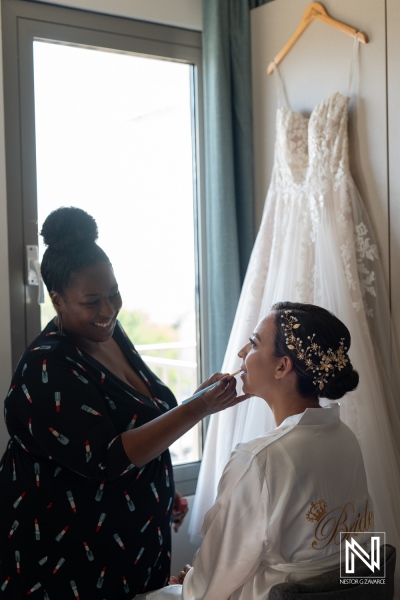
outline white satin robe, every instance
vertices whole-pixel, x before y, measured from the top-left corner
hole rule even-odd
[[[162,600],[175,597],[187,600],[265,600],[271,587],[279,582],[304,578],[334,569],[339,566],[340,532],[348,530],[373,531],[373,509],[367,486],[364,465],[359,445],[354,434],[339,418],[339,405],[333,404],[326,408],[307,409],[304,413],[289,417],[273,431],[236,447],[220,481],[216,502],[206,515],[203,527],[204,540],[194,559],[193,567],[186,576],[183,586],[176,585],[135,597],[150,600]],[[359,544],[368,543],[368,536],[360,534],[357,540]]]

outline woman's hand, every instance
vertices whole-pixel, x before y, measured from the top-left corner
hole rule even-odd
[[[212,414],[233,406],[240,402],[249,398],[249,395],[242,395],[238,397],[236,391],[236,379],[229,374],[215,373],[199,386],[195,393],[205,388],[214,383],[219,382],[215,387],[198,398],[191,401],[191,404],[197,403],[197,406],[206,414],[204,416]]]
[[[184,498],[182,496],[178,491],[175,491],[175,495],[173,508],[172,513],[172,521],[174,524],[174,531],[177,532],[183,521],[188,511],[188,501]]]
[[[224,375],[220,373],[215,373],[212,375],[198,386],[198,387],[193,393],[193,395],[206,388],[212,384],[215,383],[220,380],[224,377]]]
[[[121,438],[125,451],[131,462],[137,467],[141,467],[160,455],[174,442],[205,417],[230,407],[248,398],[248,394],[237,397],[235,378],[228,374],[216,373],[201,385],[199,390],[213,383],[218,383],[215,387],[202,395],[176,407],[151,421],[140,426],[122,433]]]
[[[236,397],[236,380],[228,374],[215,373],[205,381],[196,389],[195,393],[200,391],[215,383],[218,383],[214,388],[195,399],[191,401],[192,405],[196,405],[201,412],[206,416],[222,410],[235,403]]]
[[[169,581],[169,585],[179,584],[182,585],[187,573],[192,567],[191,565],[187,564],[186,564],[183,570],[180,572],[178,577],[172,576],[170,577]]]

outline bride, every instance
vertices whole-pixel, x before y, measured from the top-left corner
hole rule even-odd
[[[360,514],[363,519],[363,533],[357,536],[358,543],[363,544],[369,541],[368,531],[373,531],[373,507],[368,491],[364,464],[359,445],[354,434],[340,419],[338,403],[322,409],[319,402],[320,395],[336,401],[357,386],[359,378],[349,358],[350,334],[346,326],[334,315],[321,307],[301,303],[282,302],[274,305],[270,313],[257,325],[248,342],[238,353],[241,360],[243,391],[263,399],[271,409],[276,425],[274,430],[248,442],[238,445],[224,471],[215,504],[206,515],[203,528],[204,540],[194,560],[193,568],[186,568],[181,574],[183,586],[173,577],[169,587],[138,597],[154,600],[176,597],[186,600],[265,600],[271,587],[279,582],[300,579],[333,570],[339,566],[342,537],[338,531],[359,529]]]

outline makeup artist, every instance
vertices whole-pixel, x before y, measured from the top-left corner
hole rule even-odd
[[[93,218],[81,209],[71,207],[57,209],[46,218],[41,233],[47,246],[41,266],[42,274],[57,315],[27,349],[14,374],[5,404],[10,441],[0,464],[0,580],[2,597],[17,600],[35,592],[43,600],[69,600],[75,596],[83,600],[121,600],[165,586],[170,576],[171,518],[175,515],[177,529],[187,510],[186,502],[175,492],[169,446],[204,417],[234,405],[249,396],[237,397],[234,377],[217,373],[201,385],[200,390],[217,381],[216,387],[184,405],[178,406],[173,394],[146,366],[117,321],[122,302],[111,264],[103,250],[96,244],[97,226]]]

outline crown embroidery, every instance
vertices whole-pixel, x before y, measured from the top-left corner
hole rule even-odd
[[[306,515],[307,520],[311,522],[319,521],[324,514],[326,513],[327,503],[324,499],[321,499],[316,502],[311,502],[310,504],[311,508]]]
[[[285,331],[285,339],[287,348],[295,352],[297,358],[306,363],[306,370],[311,370],[314,374],[313,383],[318,386],[321,391],[327,382],[329,376],[333,375],[335,370],[340,371],[344,368],[349,361],[346,354],[347,349],[344,345],[344,338],[340,338],[339,347],[335,352],[330,348],[325,353],[315,340],[315,333],[307,337],[309,344],[306,348],[303,348],[303,341],[298,337],[296,337],[295,332],[301,325],[296,317],[290,314],[292,310],[287,310],[281,317],[284,321],[282,325]]]

